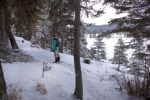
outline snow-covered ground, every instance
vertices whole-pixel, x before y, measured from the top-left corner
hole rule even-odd
[[[75,87],[75,82],[74,67],[73,56],[65,54],[60,54],[61,59],[61,63],[56,64],[51,62],[55,61],[54,60],[54,56],[53,53],[47,50],[43,50],[43,49],[31,46],[30,42],[26,41],[23,43],[21,42],[23,39],[19,37],[16,37],[17,42],[22,51],[23,52],[34,57],[35,60],[30,62],[24,62],[4,63],[2,64],[4,72],[6,83],[8,87],[8,93],[11,93],[11,88],[14,87],[20,92],[18,93],[22,98],[22,100],[76,100],[72,95],[74,91]],[[83,79],[83,90],[84,94],[83,96],[84,100],[137,100],[139,99],[127,96],[126,92],[116,90],[115,88],[119,88],[116,82],[111,76],[111,75],[116,74],[121,74],[113,69],[117,67],[118,66],[113,65],[108,62],[98,62],[92,61],[92,64],[87,64],[83,63],[83,59],[81,57],[81,63]],[[36,87],[38,83],[43,83],[48,91],[48,93],[46,94],[41,94],[36,88]],[[43,62],[47,62],[49,67],[51,67],[51,69],[50,70],[45,72],[43,78],[42,76]]]

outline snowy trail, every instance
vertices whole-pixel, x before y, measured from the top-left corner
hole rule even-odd
[[[27,41],[24,42],[26,43],[22,43],[22,38],[16,37],[17,41],[19,45],[23,52],[30,55],[34,57],[35,61],[27,62],[26,63],[22,62],[17,62],[9,64],[9,63],[2,64],[3,66],[4,73],[6,82],[8,87],[10,87],[10,85],[14,85],[17,89],[22,87],[23,91],[24,92],[20,93],[18,93],[22,96],[22,100],[75,100],[72,96],[75,86],[75,80],[74,69],[73,56],[65,54],[60,54],[61,59],[62,63],[54,64],[56,63],[50,63],[54,61],[54,57],[53,53],[47,50],[44,50],[40,48],[32,47],[31,48],[31,43]],[[112,69],[117,66],[107,63],[103,63],[93,62],[92,64],[88,65],[89,64],[84,64],[82,58],[81,59],[82,72],[83,78],[84,96],[84,100],[138,100],[136,99],[129,99],[129,98],[126,94],[119,91],[115,90],[116,87],[118,87],[117,83],[109,76],[113,74],[118,72]],[[46,89],[48,90],[48,94],[43,95],[43,94],[36,90],[36,86],[38,82],[39,82],[45,85]],[[42,74],[43,62],[47,62],[49,67],[52,67],[50,71],[46,71],[43,78],[42,79]],[[10,92],[9,90],[8,93]]]

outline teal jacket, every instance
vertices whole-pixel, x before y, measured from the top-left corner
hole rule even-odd
[[[54,51],[58,51],[59,49],[59,43],[57,42],[58,40],[59,39],[55,38],[53,40],[53,45],[52,50]]]

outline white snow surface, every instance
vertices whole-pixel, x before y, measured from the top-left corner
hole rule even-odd
[[[35,47],[31,47],[31,43],[25,40],[24,41],[26,42],[22,43],[23,38],[17,37],[16,38],[17,42],[19,46],[22,51],[23,52],[34,57],[35,61],[27,62],[2,63],[5,78],[7,86],[14,85],[18,88],[22,88],[24,90],[18,94],[22,96],[22,100],[77,100],[72,96],[75,88],[75,80],[74,67],[74,63],[73,56],[66,54],[60,54],[61,59],[61,63],[51,63],[54,61],[54,57],[53,52],[39,48]],[[83,100],[139,100],[136,98],[128,97],[125,91],[120,92],[114,88],[118,88],[116,81],[112,79],[110,75],[117,74],[121,74],[113,69],[117,67],[118,66],[113,65],[108,62],[100,62],[92,61],[92,63],[91,64],[87,64],[83,63],[83,59],[81,58],[82,75],[83,81]],[[44,84],[49,93],[45,94],[41,94],[38,90],[37,92],[36,86],[38,82]],[[43,78],[42,79],[42,74],[43,62],[47,62],[49,67],[52,67],[50,71],[46,71]],[[10,92],[8,88],[8,93]]]

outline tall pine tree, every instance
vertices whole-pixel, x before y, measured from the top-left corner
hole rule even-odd
[[[4,50],[8,48],[8,39],[6,33],[6,26],[5,28],[6,21],[5,23],[6,19],[5,21],[6,10],[5,12],[6,6],[6,0],[0,0],[0,24],[1,22],[0,27],[0,52],[2,48],[3,50],[4,48]]]
[[[125,53],[126,50],[124,42],[122,39],[118,39],[118,41],[116,45],[115,46],[114,53],[114,57],[112,58],[112,62],[118,64],[118,72],[120,69],[120,65],[123,64],[127,64],[128,62],[128,60]]]
[[[95,49],[94,59],[95,58],[98,60],[106,59],[105,45],[103,41],[101,40],[104,38],[100,37],[97,37],[96,40],[98,40],[94,43],[95,47],[92,48]]]
[[[75,75],[75,80],[76,78],[75,87],[74,96],[82,100],[83,98],[83,91],[82,76],[81,70],[80,59],[80,22],[81,24],[80,19],[81,5],[80,6],[81,0],[74,0],[75,13],[75,17],[74,32],[74,59]]]

